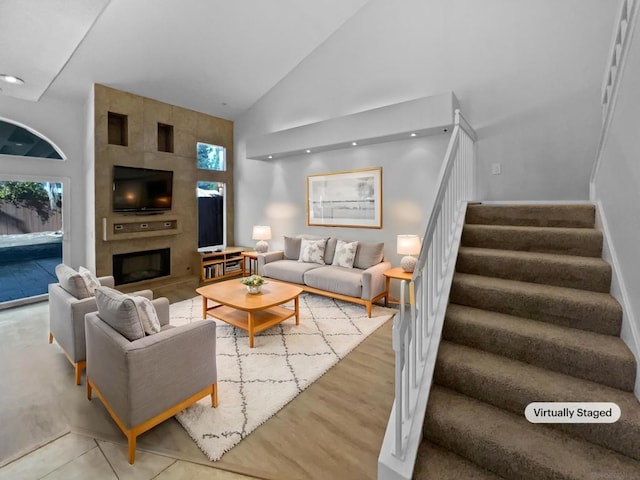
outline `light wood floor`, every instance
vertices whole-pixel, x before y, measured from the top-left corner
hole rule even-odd
[[[377,475],[377,460],[394,397],[394,358],[391,340],[392,321],[388,321],[345,358],[275,415],[215,463],[232,471],[273,479],[375,479]],[[193,289],[187,287],[168,291],[159,288],[154,294],[166,296],[173,302],[193,297]]]
[[[216,462],[209,462],[177,421],[171,419],[139,437],[138,450],[155,453],[263,479],[375,479],[377,474],[377,458],[393,400],[393,384],[394,362],[391,341],[391,320],[371,335],[355,350],[279,412]],[[119,444],[126,445],[125,440],[98,400],[88,402],[84,396],[84,376],[82,388],[73,385],[71,367],[60,352],[56,357],[54,373],[64,376],[54,382],[61,400],[55,404],[61,411],[61,418],[66,418],[71,431]],[[196,283],[184,282],[160,288],[154,288],[155,296],[167,296],[172,303],[195,296]],[[3,442],[11,438],[12,432],[2,431],[0,438]],[[45,334],[42,348],[56,349],[46,344]]]

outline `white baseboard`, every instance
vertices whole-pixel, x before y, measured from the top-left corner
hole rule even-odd
[[[628,291],[620,274],[620,265],[613,245],[610,240],[609,228],[602,208],[601,201],[596,201],[596,228],[599,228],[603,233],[603,259],[611,264],[612,268],[611,295],[623,306],[623,313],[621,338],[632,352],[636,360],[637,367],[636,372],[636,378],[634,392],[637,399],[640,400],[640,333],[638,329],[635,317],[628,300],[629,296]]]

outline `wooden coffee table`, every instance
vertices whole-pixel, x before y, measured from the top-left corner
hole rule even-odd
[[[238,278],[197,288],[196,292],[202,296],[203,304],[203,319],[208,315],[248,332],[250,348],[254,348],[254,335],[283,321],[295,316],[296,325],[299,325],[299,296],[303,290],[299,287],[281,282],[270,282],[263,284],[261,294],[250,294]],[[279,306],[293,299],[295,305],[293,310]],[[209,300],[213,301],[213,305],[209,306]]]

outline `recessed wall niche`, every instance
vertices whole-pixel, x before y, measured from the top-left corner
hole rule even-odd
[[[112,112],[108,112],[108,143],[114,145],[128,146],[128,120],[127,115],[120,114]]]
[[[165,124],[158,123],[157,131],[158,147],[158,151],[164,152],[174,153],[173,130],[173,126]]]

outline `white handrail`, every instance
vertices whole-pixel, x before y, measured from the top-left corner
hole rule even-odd
[[[618,15],[616,22],[601,91],[602,127],[597,151],[590,178],[590,197],[591,201],[596,201],[595,186],[595,180],[600,166],[602,150],[608,134],[611,121],[611,113],[616,102],[619,82],[626,64],[628,52],[635,27],[635,18],[637,14],[638,0],[623,0]]]
[[[418,447],[421,440],[422,427],[438,349],[467,203],[476,197],[475,132],[456,109],[454,127],[440,172],[435,203],[423,239],[421,252],[411,281],[401,281],[400,311],[394,320],[393,331],[393,346],[395,353],[395,399],[378,461],[378,479],[411,479]]]

